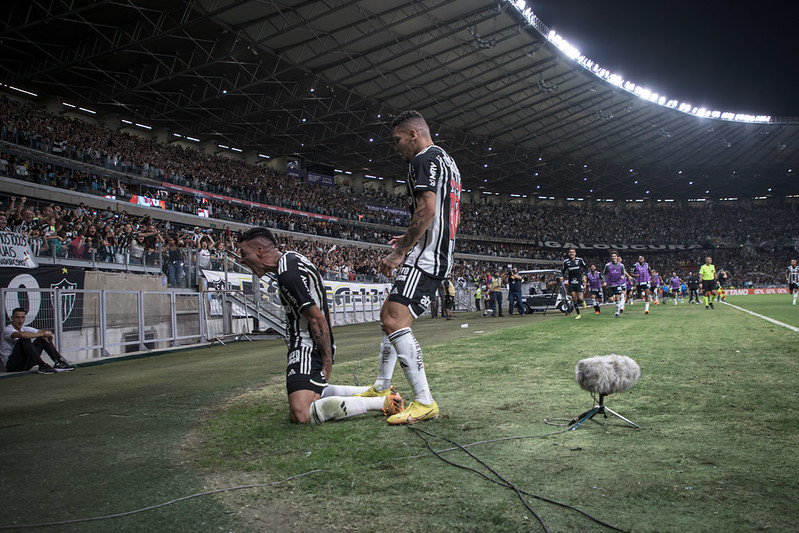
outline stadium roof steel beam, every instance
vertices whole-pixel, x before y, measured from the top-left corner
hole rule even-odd
[[[457,157],[467,189],[545,196],[627,198],[672,193],[678,169],[690,169],[698,190],[725,190],[726,196],[744,196],[766,182],[785,194],[799,194],[799,185],[786,170],[799,166],[799,119],[779,123],[747,124],[701,118],[652,103],[601,79],[566,56],[547,37],[544,24],[533,25],[506,0],[428,0],[423,3],[400,0],[125,0],[87,2],[34,0],[0,5],[0,33],[7,51],[0,58],[0,81],[77,105],[245,150],[273,155],[298,154],[306,160],[389,178],[403,178],[406,170],[388,142],[390,115],[410,106],[423,112],[444,146]],[[678,192],[684,198],[698,193],[683,186]]]

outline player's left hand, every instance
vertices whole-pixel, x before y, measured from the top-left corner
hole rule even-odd
[[[385,276],[390,277],[395,269],[399,266],[403,258],[403,257],[396,253],[397,252],[393,252],[381,260],[379,267],[379,272]]]

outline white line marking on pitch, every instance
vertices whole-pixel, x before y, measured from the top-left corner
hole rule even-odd
[[[744,312],[772,323],[782,327],[786,328],[795,332],[799,332],[799,328],[783,323],[771,318],[754,312],[738,306],[725,302],[721,302],[740,311]]]

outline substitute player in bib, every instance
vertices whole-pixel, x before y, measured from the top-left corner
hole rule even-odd
[[[393,141],[398,154],[410,165],[406,183],[411,198],[412,218],[404,235],[394,237],[389,241],[394,250],[380,262],[379,272],[390,277],[397,268],[396,277],[388,298],[381,309],[381,320],[384,337],[377,378],[373,386],[363,395],[382,394],[389,388],[395,363],[399,362],[414,392],[414,399],[402,413],[388,417],[388,424],[410,424],[437,417],[440,410],[432,396],[425,373],[421,348],[411,329],[412,321],[426,310],[434,292],[441,280],[449,276],[452,266],[456,232],[459,220],[459,207],[461,191],[460,173],[453,159],[442,149],[433,143],[428,125],[418,111],[404,111],[393,120]]]
[[[276,273],[278,293],[286,314],[286,340],[288,348],[286,382],[291,420],[297,423],[320,422],[363,414],[370,410],[381,410],[388,416],[400,412],[404,406],[403,399],[392,391],[380,397],[368,398],[352,396],[366,391],[368,387],[337,386],[329,384],[335,352],[335,345],[330,323],[325,287],[318,271],[311,261],[299,253],[291,251],[282,252],[278,249],[277,240],[267,227],[254,227],[244,233],[238,245],[242,262],[260,278],[267,272]]]
[[[705,308],[713,309],[713,298],[716,294],[717,279],[715,266],[712,263],[712,257],[707,256],[705,262],[699,270],[699,274],[701,281],[702,290],[704,295]]]
[[[567,280],[568,290],[572,297],[577,315],[576,319],[581,319],[580,308],[584,301],[584,295],[583,288],[586,282],[585,274],[587,269],[586,263],[582,259],[578,257],[575,248],[568,249],[568,258],[563,261],[562,268],[563,275]]]
[[[624,290],[624,282],[627,275],[624,265],[620,261],[619,254],[615,251],[611,253],[611,261],[605,265],[603,272],[603,276],[605,280],[608,295],[610,300],[616,302],[616,308],[615,317],[618,318],[623,311],[625,299]]]
[[[793,301],[792,305],[796,306],[797,299],[797,295],[799,295],[799,266],[797,266],[797,259],[792,259],[790,264],[787,268],[786,276],[786,280],[788,283],[789,292],[792,293]]]
[[[669,286],[670,292],[674,299],[674,306],[678,305],[679,298],[681,294],[682,280],[674,270],[670,279],[669,280]]]
[[[594,299],[594,306],[595,314],[600,314],[600,304],[603,299],[603,290],[602,292],[603,279],[602,274],[598,272],[595,264],[591,264],[589,271],[586,275],[587,285],[587,291]]]
[[[649,265],[645,261],[644,256],[639,256],[638,261],[634,264],[630,275],[635,278],[636,282],[635,286],[639,297],[643,297],[645,304],[645,309],[644,314],[648,316],[650,305],[651,295],[650,286],[652,279],[652,274]]]

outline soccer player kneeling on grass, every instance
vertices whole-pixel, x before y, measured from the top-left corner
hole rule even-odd
[[[285,310],[288,351],[287,377],[286,381],[291,420],[298,423],[321,422],[364,414],[369,410],[382,411],[388,416],[402,412],[405,401],[390,388],[379,397],[358,397],[354,395],[367,391],[370,387],[337,386],[328,383],[336,350],[330,324],[326,293],[320,274],[312,262],[302,255],[292,251],[281,252],[271,231],[263,227],[254,227],[243,234],[239,249],[243,263],[260,278],[267,272],[276,273],[278,293]]]

